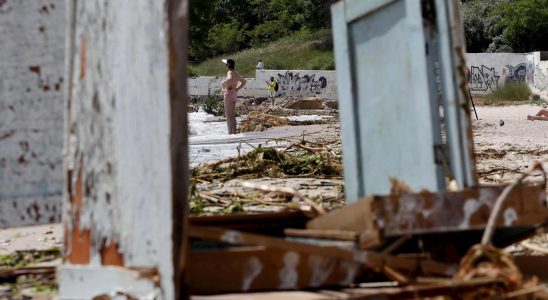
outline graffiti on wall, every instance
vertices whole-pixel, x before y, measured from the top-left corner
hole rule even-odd
[[[525,81],[526,73],[526,68],[527,70],[525,63],[521,63],[519,64],[514,66],[508,65],[506,66],[508,70],[508,73],[505,79],[505,82],[520,82]]]
[[[324,76],[320,76],[317,80],[315,78],[316,74],[299,76],[299,73],[294,73],[290,71],[286,71],[286,73],[282,74],[278,73],[277,78],[279,86],[279,90],[278,92],[280,96],[313,96],[321,94],[327,86],[327,80]]]
[[[498,81],[500,77],[496,75],[495,68],[489,68],[484,65],[480,67],[476,66],[471,66],[470,83],[470,91],[495,91],[498,87]]]

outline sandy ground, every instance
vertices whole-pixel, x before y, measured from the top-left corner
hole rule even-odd
[[[494,183],[509,182],[528,167],[534,160],[548,158],[548,122],[540,121],[528,121],[526,118],[528,114],[532,115],[539,111],[540,106],[525,105],[521,106],[489,107],[476,107],[480,120],[473,120],[474,134],[474,142],[477,155],[478,171],[480,175],[480,183]],[[52,225],[21,228],[15,228],[0,230],[0,249],[3,253],[26,249],[47,249],[53,246],[61,246],[63,227],[57,223]],[[340,130],[338,124],[323,124],[325,125],[292,126],[276,127],[263,132],[253,132],[245,135],[245,140],[249,142],[259,142],[276,138],[298,139],[303,138],[311,140],[325,140],[329,141],[340,139]],[[197,149],[208,149],[208,153],[221,142],[226,145],[230,144],[235,149],[242,137],[231,140],[216,141],[212,140],[190,143]],[[311,183],[299,182],[299,186],[305,186]],[[287,186],[294,187],[294,183],[287,182]],[[282,184],[278,181],[270,183],[276,185]],[[504,125],[500,126],[500,120],[504,120]]]
[[[521,106],[487,107],[477,107],[479,121],[473,120],[474,140],[478,172],[480,179],[480,183],[501,183],[510,181],[528,168],[533,161],[548,158],[548,121],[527,121],[527,115],[535,115],[541,107],[530,105]],[[502,120],[505,124],[500,126]],[[537,181],[542,178],[537,176]]]
[[[534,115],[539,111],[541,107],[532,105],[524,105],[520,106],[484,107],[477,107],[477,112],[479,117],[479,121],[473,120],[474,132],[474,141],[477,148],[483,148],[488,147],[500,149],[505,149],[510,147],[519,148],[533,148],[548,147],[548,122],[544,121],[527,121],[527,115]],[[504,125],[500,126],[500,120],[504,120]]]

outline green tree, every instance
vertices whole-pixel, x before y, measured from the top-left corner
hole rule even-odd
[[[216,5],[216,0],[190,0],[189,7],[189,55],[191,60],[206,58],[211,50],[208,44],[208,34],[214,23],[212,20],[214,12],[214,8]]]
[[[304,12],[304,25],[308,28],[312,30],[317,30],[323,28],[331,28],[331,13],[330,9],[331,5],[338,0],[301,0],[300,3]]]
[[[502,36],[502,30],[499,25],[502,18],[500,15],[496,15],[495,12],[501,0],[473,0],[462,3],[462,11],[464,30],[466,41],[467,51],[472,53],[477,52],[510,52],[513,50],[507,44],[505,40]]]
[[[212,50],[213,48],[213,56],[226,53],[235,52],[241,49],[243,43],[246,37],[245,28],[246,30],[246,25],[243,26],[243,28],[239,28],[239,22],[235,19],[231,19],[229,23],[215,24],[210,30],[208,34],[208,43]]]
[[[503,37],[516,52],[526,52],[544,50],[548,50],[548,0],[515,0],[501,3],[495,13],[502,15],[502,20],[500,23],[500,28],[503,33]]]

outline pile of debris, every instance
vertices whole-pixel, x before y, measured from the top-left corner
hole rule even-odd
[[[328,124],[337,122],[339,120],[334,116],[329,116],[324,113],[318,114],[299,114],[294,111],[282,108],[268,108],[266,109],[258,109],[251,112],[240,122],[239,130],[242,132],[263,131],[276,126],[284,126],[288,125],[293,126]]]
[[[266,129],[276,126],[281,126],[288,125],[288,121],[286,118],[280,117],[266,113],[269,111],[256,110],[248,114],[246,118],[241,121],[239,128],[239,132],[263,131]]]
[[[253,212],[276,211],[288,209],[301,209],[308,210],[312,208],[323,210],[329,210],[343,205],[344,201],[342,175],[342,158],[339,144],[322,144],[303,141],[288,143],[284,141],[279,141],[281,145],[288,145],[283,148],[257,146],[249,153],[236,157],[228,158],[214,163],[199,165],[192,170],[193,185],[191,189],[190,210],[192,214],[224,214],[238,212]],[[265,185],[269,184],[269,188],[257,188]]]
[[[0,256],[0,299],[51,299],[56,295],[58,287],[55,273],[56,271],[56,261],[61,259],[61,252],[59,248],[55,247],[47,250],[34,250],[18,251]]]
[[[188,268],[190,275],[189,289],[194,295],[262,291],[269,290],[322,289],[321,295],[328,298],[361,299],[419,299],[431,297],[438,299],[500,299],[505,298],[528,299],[546,299],[547,286],[539,284],[539,279],[546,280],[545,268],[539,266],[546,265],[546,257],[528,255],[514,256],[502,249],[535,235],[548,226],[548,214],[545,185],[526,185],[522,183],[525,177],[542,173],[541,164],[537,163],[510,185],[486,186],[467,189],[457,192],[412,192],[402,183],[394,179],[390,195],[367,197],[355,203],[335,209],[330,212],[296,191],[248,182],[239,182],[243,188],[255,189],[264,193],[266,201],[284,201],[292,203],[296,197],[304,205],[275,213],[219,216],[199,216],[190,218],[189,234],[192,239]],[[281,153],[269,150],[267,156],[275,161],[282,162],[276,158]],[[249,158],[255,158],[266,151],[258,151]],[[218,194],[213,201],[222,201]],[[269,172],[271,166],[267,165],[264,171]],[[338,290],[326,291],[329,286]]]
[[[281,150],[273,147],[252,146],[253,150],[246,154],[241,156],[227,158],[210,164],[204,164],[192,169],[192,178],[196,180],[210,182],[214,180],[219,180],[226,181],[237,177],[241,179],[260,178],[266,177],[275,178],[279,178],[295,176],[304,177],[312,177],[316,178],[334,176],[338,177],[342,176],[342,158],[340,149],[332,148],[328,145],[323,145],[304,141],[293,143]]]

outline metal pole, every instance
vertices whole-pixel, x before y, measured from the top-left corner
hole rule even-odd
[[[475,104],[474,104],[470,89],[471,88],[468,88],[469,96],[473,109],[475,114],[476,120],[479,120],[475,106]]]

